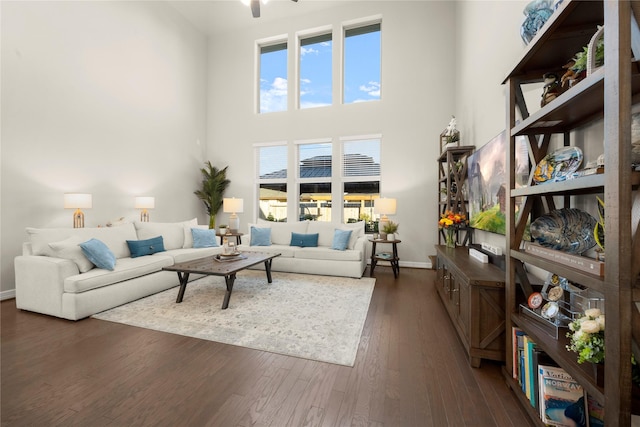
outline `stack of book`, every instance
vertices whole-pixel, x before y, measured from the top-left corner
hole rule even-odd
[[[570,427],[598,427],[603,425],[604,414],[600,405],[588,396],[581,386],[562,368],[557,365],[530,337],[519,328],[512,326],[513,360],[513,378],[518,382],[531,405],[538,411],[541,421],[549,426]]]

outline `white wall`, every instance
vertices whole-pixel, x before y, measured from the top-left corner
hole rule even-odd
[[[85,210],[86,227],[93,227],[121,217],[137,219],[140,213],[133,208],[134,195],[156,196],[156,207],[151,213],[151,219],[157,221],[177,221],[199,216],[201,221],[206,221],[204,210],[192,192],[198,187],[200,167],[205,159],[206,117],[207,39],[164,2],[17,2],[1,1],[2,64],[1,197],[1,290],[6,297],[14,287],[13,258],[21,253],[21,244],[26,238],[25,227],[72,227],[72,211],[63,209],[63,192],[87,192],[93,194],[93,208]]]
[[[379,133],[383,134],[381,191],[384,196],[397,198],[397,215],[389,218],[400,224],[399,232],[402,243],[399,247],[401,262],[406,265],[427,266],[429,254],[436,253],[432,246],[437,239],[437,160],[439,148],[439,136],[454,112],[454,78],[457,67],[455,54],[455,2],[369,1],[365,2],[348,2],[324,12],[298,18],[293,21],[267,22],[252,30],[226,34],[210,40],[209,55],[210,83],[209,88],[208,145],[211,159],[219,168],[228,165],[231,184],[227,194],[245,199],[244,213],[240,215],[242,229],[255,218],[253,151],[252,143],[331,137]],[[254,48],[255,40],[289,33],[291,46],[295,32],[327,25],[339,28],[342,22],[382,14],[382,101],[345,105],[339,104],[322,108],[258,115],[253,112],[255,79]],[[293,105],[294,94],[291,88],[289,105]],[[288,79],[293,79],[293,70],[290,66]],[[339,43],[334,41],[334,49],[340,49]],[[334,86],[340,81],[334,77]]]

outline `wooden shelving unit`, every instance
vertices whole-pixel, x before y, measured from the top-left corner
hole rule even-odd
[[[506,321],[507,333],[505,378],[537,425],[542,423],[513,378],[511,328],[518,326],[578,382],[595,399],[604,406],[606,426],[629,426],[631,422],[631,358],[633,350],[638,348],[633,337],[640,337],[640,316],[634,304],[639,298],[639,249],[632,244],[640,245],[640,227],[632,223],[632,211],[640,182],[640,173],[631,171],[631,105],[640,101],[640,68],[636,59],[632,59],[632,45],[640,42],[632,39],[631,22],[636,26],[631,1],[587,1],[565,0],[532,41],[506,79],[508,106],[507,117],[510,140],[507,167],[510,172],[508,185],[506,281]],[[605,336],[605,388],[597,387],[591,364],[578,365],[576,354],[566,350],[567,338],[553,339],[533,321],[519,313],[520,289],[526,295],[532,291],[522,273],[527,264],[567,278],[571,282],[602,293],[605,298],[606,325]],[[557,202],[569,207],[574,197],[590,196],[603,193],[606,206],[605,227],[606,231],[605,276],[600,277],[520,251],[527,218],[554,209]],[[562,134],[566,145],[573,145],[571,131],[603,119],[604,125],[605,174],[560,182],[515,189],[515,136],[528,136],[532,164],[537,164],[547,153],[551,135]],[[588,44],[598,25],[605,25],[605,66],[584,79],[533,114],[528,113],[521,85],[542,80],[543,73],[555,70]],[[525,202],[519,217],[515,217],[516,197],[525,197]]]
[[[468,192],[466,188],[467,172],[468,166],[467,159],[475,151],[475,146],[455,146],[445,148],[438,159],[439,174],[438,189],[438,217],[448,211],[452,211],[457,213],[461,213],[468,217]],[[462,228],[457,231],[456,241],[464,246],[472,242],[472,234],[473,230],[470,228]],[[438,243],[443,243],[445,239],[444,231],[440,230]]]

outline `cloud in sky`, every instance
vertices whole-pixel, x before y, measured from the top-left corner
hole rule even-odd
[[[370,96],[375,97],[380,97],[380,83],[371,81],[366,85],[361,85],[359,86],[359,90],[366,93]]]
[[[301,52],[301,56],[305,56],[306,54],[313,53],[317,55],[319,52],[318,50],[314,49],[311,47],[308,48],[303,46],[301,49],[300,54]]]
[[[276,77],[270,85],[261,85],[260,98],[260,112],[266,112],[283,111],[287,109],[287,98],[288,84],[287,79],[280,77]]]

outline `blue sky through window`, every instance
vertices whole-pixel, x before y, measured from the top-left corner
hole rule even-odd
[[[283,111],[287,111],[287,95],[288,91],[287,70],[287,49],[286,44],[282,44],[275,50],[266,47],[261,48],[260,63],[260,113]]]
[[[300,108],[309,108],[332,105],[332,45],[331,34],[325,36],[314,37],[306,41],[302,39],[300,49]],[[320,41],[313,43],[313,39],[322,39]]]
[[[381,48],[380,44],[381,38],[380,30],[361,34],[345,37],[344,46],[344,104],[350,103],[376,100],[380,100],[381,77]]]

